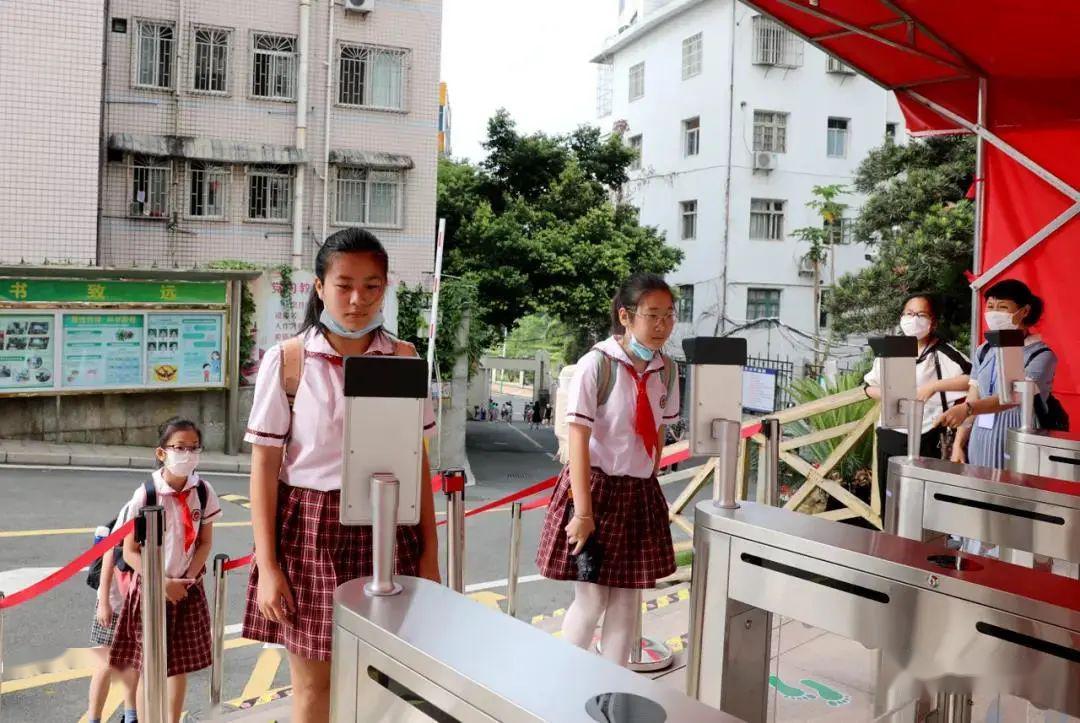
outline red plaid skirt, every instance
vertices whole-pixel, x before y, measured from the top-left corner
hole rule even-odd
[[[206,596],[201,579],[188,589],[187,597],[177,603],[166,602],[167,676],[172,677],[208,668],[211,664],[211,624]],[[134,576],[134,583],[130,586],[119,614],[109,658],[110,665],[116,668],[130,668],[141,669],[142,653],[141,576]]]
[[[593,515],[596,526],[595,535],[601,551],[602,559],[597,584],[610,587],[647,589],[654,587],[657,580],[673,573],[676,568],[669,524],[667,503],[656,478],[610,477],[594,467],[590,476]],[[568,466],[562,472],[548,507],[536,558],[540,573],[549,579],[577,580],[577,570],[569,555],[571,548],[567,541],[565,527],[570,521],[570,477]]]
[[[283,625],[269,621],[259,610],[257,600],[259,572],[256,562],[252,562],[243,621],[243,636],[249,639],[283,645],[292,653],[307,659],[330,661],[333,623],[333,596],[337,587],[349,580],[373,575],[373,549],[371,526],[345,526],[340,523],[340,491],[326,492],[280,484],[278,490],[277,531],[278,561],[295,599],[296,609],[292,623]],[[422,547],[419,525],[398,527],[395,560],[395,574],[418,576]]]

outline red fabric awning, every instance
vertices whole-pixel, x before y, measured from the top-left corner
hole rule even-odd
[[[1080,22],[1080,3],[1073,0],[767,0],[743,0],[748,5],[776,19],[811,42],[896,93],[911,134],[967,132],[963,125],[940,114],[917,97],[938,105],[974,125],[978,120],[980,78],[985,80],[986,102],[984,128],[1075,189],[1080,187],[1080,55],[1073,48]],[[996,278],[1021,278],[1046,300],[1047,312],[1038,329],[1060,357],[1055,392],[1075,420],[1080,420],[1080,367],[1074,361],[1080,353],[1080,335],[1069,307],[1075,282],[1072,272],[1080,263],[1080,217],[1075,217]],[[977,276],[993,266],[1073,204],[1074,200],[997,148],[985,143],[982,263]]]

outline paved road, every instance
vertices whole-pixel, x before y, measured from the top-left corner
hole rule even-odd
[[[92,528],[110,519],[144,479],[147,472],[58,469],[0,468],[0,590],[11,594],[74,558],[92,543]],[[5,678],[2,712],[4,721],[77,721],[84,712],[89,662],[84,649],[95,600],[81,573],[65,585],[5,615],[3,643]],[[524,422],[469,422],[467,441],[470,464],[478,482],[466,490],[466,508],[476,507],[558,473],[555,436],[550,429],[530,430]],[[225,700],[258,698],[288,684],[287,667],[281,651],[242,640],[239,635],[246,571],[231,573],[227,613]],[[465,578],[468,592],[482,603],[505,606],[509,523],[508,507],[467,519]],[[537,579],[534,557],[544,512],[541,508],[524,514],[521,554],[518,617],[526,622],[565,607],[571,599],[570,585]],[[245,475],[206,474],[220,496],[234,499],[223,503],[225,515],[215,527],[215,552],[237,557],[249,553],[251,540],[248,510],[244,507],[249,484]],[[191,676],[187,706],[197,715],[209,706],[206,671]],[[516,419],[520,420],[524,400],[513,397]],[[446,504],[438,494],[435,507],[441,521]]]
[[[109,520],[145,477],[146,472],[0,467],[0,590],[11,594],[76,557],[92,543],[90,528]],[[3,720],[77,721],[84,712],[87,678],[85,649],[95,595],[85,584],[82,572],[63,586],[5,615],[3,649],[6,672],[2,708]],[[480,483],[467,491],[467,505],[473,508],[559,471],[549,455],[555,448],[551,431],[528,431],[523,424],[470,423],[470,456]],[[509,512],[502,510],[469,519],[466,584],[481,588],[473,597],[495,605],[505,592]],[[225,699],[264,693],[289,683],[280,652],[246,644],[235,631],[226,636],[236,646],[227,651]],[[245,476],[209,474],[205,475],[221,496],[236,496],[236,501],[223,503],[225,515],[215,529],[215,551],[241,557],[250,550],[251,537],[248,511],[242,506],[249,482]],[[565,604],[566,591],[547,582],[523,584],[519,615],[525,620]],[[536,573],[532,559],[543,511],[525,515],[521,575]],[[246,573],[239,571],[230,576],[227,625],[240,623]],[[187,703],[194,712],[206,709],[207,674],[193,675]],[[443,511],[442,497],[436,499],[436,510]]]

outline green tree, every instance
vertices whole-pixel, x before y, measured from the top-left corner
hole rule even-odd
[[[826,305],[833,322],[832,331],[839,336],[856,333],[881,333],[896,327],[902,299],[909,293],[923,291],[935,294],[943,301],[941,333],[961,343],[966,342],[970,320],[970,293],[964,272],[971,268],[973,228],[973,204],[965,198],[974,172],[974,139],[967,137],[935,137],[901,146],[889,143],[871,152],[859,167],[854,190],[869,195],[855,224],[855,238],[875,244],[875,254],[870,264],[860,272],[843,276],[833,288]]]
[[[619,188],[627,179],[627,170],[635,154],[618,135],[603,137],[597,128],[583,127],[566,136],[520,133],[510,115],[501,109],[488,123],[487,158],[478,166],[462,161],[444,160],[439,163],[438,214],[448,220],[444,269],[449,277],[458,278],[475,290],[472,323],[479,335],[498,343],[525,315],[540,313],[562,322],[567,349],[570,353],[606,333],[611,295],[625,277],[636,271],[671,272],[681,260],[681,252],[668,246],[655,228],[640,226],[636,209],[616,201]]]
[[[810,261],[813,267],[813,326],[815,338],[819,336],[820,329],[821,291],[821,279],[822,265],[831,258],[835,267],[835,254],[830,253],[830,247],[843,241],[841,224],[847,205],[836,200],[845,190],[841,185],[834,184],[823,186],[813,186],[812,191],[814,198],[805,205],[816,212],[821,219],[820,225],[799,228],[792,231],[793,236],[809,243],[810,247],[805,257]],[[828,356],[828,347],[823,354],[815,351],[815,364],[821,365],[823,356]]]

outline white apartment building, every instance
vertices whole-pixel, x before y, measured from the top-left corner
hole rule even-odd
[[[91,266],[96,259],[102,106],[102,46],[104,34],[104,15],[101,1],[83,0],[62,5],[19,0],[0,1],[0,264],[68,263]]]
[[[598,113],[601,125],[620,132],[640,153],[623,194],[640,210],[641,223],[661,229],[669,243],[685,252],[684,262],[668,279],[681,290],[680,322],[673,337],[672,352],[681,357],[680,338],[692,335],[711,335],[760,322],[739,334],[747,337],[751,357],[791,358],[800,374],[802,362],[813,360],[815,330],[828,328],[828,318],[815,319],[812,265],[804,259],[810,245],[791,236],[792,229],[822,224],[817,212],[807,207],[814,186],[852,183],[857,166],[871,148],[903,135],[902,116],[893,96],[736,0],[619,0],[619,32],[608,39],[598,57]],[[850,241],[848,223],[862,201],[849,192],[838,200],[850,204],[844,219],[832,232],[841,240],[821,269],[822,286],[866,263],[867,247]]]
[[[204,0],[111,0],[104,18],[101,3],[83,2],[96,9],[99,36],[104,21],[103,43],[81,51],[98,77],[93,136],[84,140],[97,159],[99,137],[103,148],[97,264],[191,268],[224,258],[309,269],[320,242],[330,233],[352,225],[371,229],[387,246],[395,276],[416,284],[433,264],[442,0],[267,0],[257,3]],[[89,71],[58,75],[50,82],[79,94],[95,92]],[[25,229],[44,252],[51,242],[47,227]],[[51,156],[47,136],[33,152],[43,160]],[[40,28],[37,41],[48,44],[49,28]],[[70,9],[48,6],[57,18]],[[82,123],[82,105],[70,110]],[[67,221],[57,212],[54,227]]]

